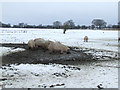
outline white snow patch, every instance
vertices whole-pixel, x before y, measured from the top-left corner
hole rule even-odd
[[[15,52],[24,51],[26,49],[20,48],[15,48],[17,49],[6,47],[0,47],[0,56],[2,56]]]
[[[29,88],[27,87],[36,88],[97,88],[97,85],[102,84],[104,88],[117,88],[118,86],[118,68],[116,67],[112,67],[117,61],[114,61],[114,64],[112,62],[111,65],[111,67],[105,67],[104,66],[106,62],[102,63],[91,63],[74,66],[72,65],[65,65],[53,64],[47,65],[39,64],[33,65],[35,64],[27,64],[13,65],[13,63],[10,67],[8,66],[4,66],[1,68],[0,69],[3,73],[3,77],[1,78],[6,78],[7,80],[1,82],[5,85],[5,88]],[[100,64],[104,65],[101,68]],[[76,68],[80,68],[80,70],[79,70]],[[110,62],[108,62],[106,63],[110,63]],[[53,86],[53,87],[50,86],[54,85]]]

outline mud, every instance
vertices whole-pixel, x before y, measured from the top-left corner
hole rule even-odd
[[[27,48],[29,47],[25,44],[14,44],[8,43],[10,44],[2,44],[2,46],[7,47],[12,47],[13,49],[18,48],[23,48],[27,50],[23,51],[12,53],[2,57],[2,62],[3,66],[5,64],[21,64],[21,63],[25,64],[29,63],[30,64],[35,64],[42,63],[46,64],[51,63],[59,63],[66,64],[70,63],[68,64],[75,62],[79,63],[85,61],[90,61],[94,60],[92,58],[93,56],[89,54],[87,54],[80,50],[79,51],[77,50],[76,52],[75,47],[70,47],[70,52],[68,53],[62,53],[64,54],[56,53],[50,53],[49,51],[41,49],[42,48],[31,50]]]

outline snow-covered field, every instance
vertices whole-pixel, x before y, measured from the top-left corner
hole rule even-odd
[[[102,49],[106,50],[115,51],[117,52],[118,50],[118,40],[117,42],[118,38],[118,31],[113,31],[97,30],[67,30],[65,35],[64,33],[63,35],[63,30],[61,29],[24,29],[20,28],[22,29],[11,28],[13,29],[7,28],[8,29],[4,28],[0,28],[0,36],[1,40],[0,43],[24,43],[22,42],[27,43],[28,41],[28,40],[41,37],[42,38],[51,40],[55,41],[59,41],[66,45],[70,46],[85,47],[89,48]],[[84,36],[88,36],[89,40],[89,42],[88,43],[84,43],[83,40]]]
[[[96,62],[92,62],[84,63],[77,65],[69,65],[52,64],[48,65],[38,64],[33,65],[31,64],[24,64],[16,65],[4,66],[0,68],[0,71],[3,71],[1,79],[6,79],[3,81],[1,81],[4,85],[5,88],[25,88],[29,87],[36,88],[83,88],[97,88],[97,85],[102,84],[104,88],[118,88],[118,68],[119,68],[118,64],[118,60],[104,60]],[[86,53],[91,53],[94,55],[99,56],[99,57],[104,55],[105,56],[115,57],[115,59],[118,55],[118,31],[114,31],[96,30],[67,30],[65,35],[64,33],[63,35],[63,30],[59,29],[31,29],[21,29],[23,28],[18,29],[14,28],[15,29],[7,28],[0,28],[0,43],[27,43],[29,39],[39,38],[43,38],[49,40],[47,39],[54,41],[59,41],[65,45],[78,47],[84,49],[82,50],[86,49]],[[23,49],[15,49],[3,47],[0,47],[1,53],[0,51],[0,55],[5,55],[16,51],[25,50]],[[87,42],[83,42],[84,35],[89,37],[89,41]],[[97,51],[92,51],[93,48]],[[90,49],[92,49],[91,50],[87,50]]]
[[[4,87],[9,88],[29,88],[27,87],[36,88],[51,88],[49,87],[55,88],[97,88],[97,85],[102,84],[104,88],[117,88],[118,86],[118,81],[117,66],[114,64],[117,64],[117,61],[113,61],[115,62],[105,62],[92,63],[80,65],[70,66],[72,65],[62,65],[56,64],[46,65],[40,64],[32,65],[28,64],[24,65],[25,64],[17,65],[11,65],[11,67],[3,67],[3,71],[2,69],[4,79],[8,78],[6,79],[9,79],[2,82],[7,86]],[[107,63],[107,65],[105,64]],[[80,67],[80,71],[79,69]],[[0,70],[1,72],[1,68]],[[53,84],[53,87],[52,86]]]

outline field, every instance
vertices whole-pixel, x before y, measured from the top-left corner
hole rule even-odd
[[[63,30],[61,29],[25,29],[19,28],[21,29],[15,28],[0,28],[0,37],[1,39],[0,43],[11,44],[9,43],[20,44],[20,43],[27,44],[28,40],[38,38],[43,38],[47,40],[58,41],[70,47],[78,47],[74,49],[79,52],[82,52],[86,54],[92,54],[95,60],[96,61],[90,61],[86,62],[82,61],[77,61],[67,62],[67,66],[64,62],[60,64],[53,63],[43,64],[21,64],[8,64],[1,67],[0,70],[2,72],[1,81],[0,81],[4,88],[29,88],[27,87],[35,88],[97,88],[97,86],[101,84],[105,88],[118,88],[118,67],[119,69],[118,62],[118,46],[119,48],[118,39],[118,31],[92,30],[67,30],[65,35],[64,33],[63,35]],[[27,50],[23,48],[5,47],[0,47],[1,51],[0,56],[5,56],[10,54],[14,52],[15,53],[25,51]],[[84,36],[88,36],[89,37],[89,41],[88,42],[84,42],[83,40]]]

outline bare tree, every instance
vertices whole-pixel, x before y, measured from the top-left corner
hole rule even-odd
[[[119,27],[120,25],[120,20],[118,23]]]
[[[67,24],[64,24],[63,27],[64,31],[63,29],[63,34],[65,34],[66,30],[70,28],[69,27]]]
[[[55,21],[54,23],[53,21],[53,27],[57,28],[57,29],[61,27],[62,25],[63,24],[59,21]]]
[[[107,23],[105,21],[101,19],[95,19],[92,21],[92,25],[96,26],[98,29],[102,29],[100,28],[105,27]]]
[[[65,22],[64,25],[68,25],[69,27],[69,29],[73,29],[75,26],[75,22],[74,24],[73,20],[69,20]]]
[[[65,34],[66,30],[69,29],[73,29],[75,26],[74,22],[72,21],[74,20],[70,20],[66,21],[63,25],[63,30],[64,28],[63,34]]]

